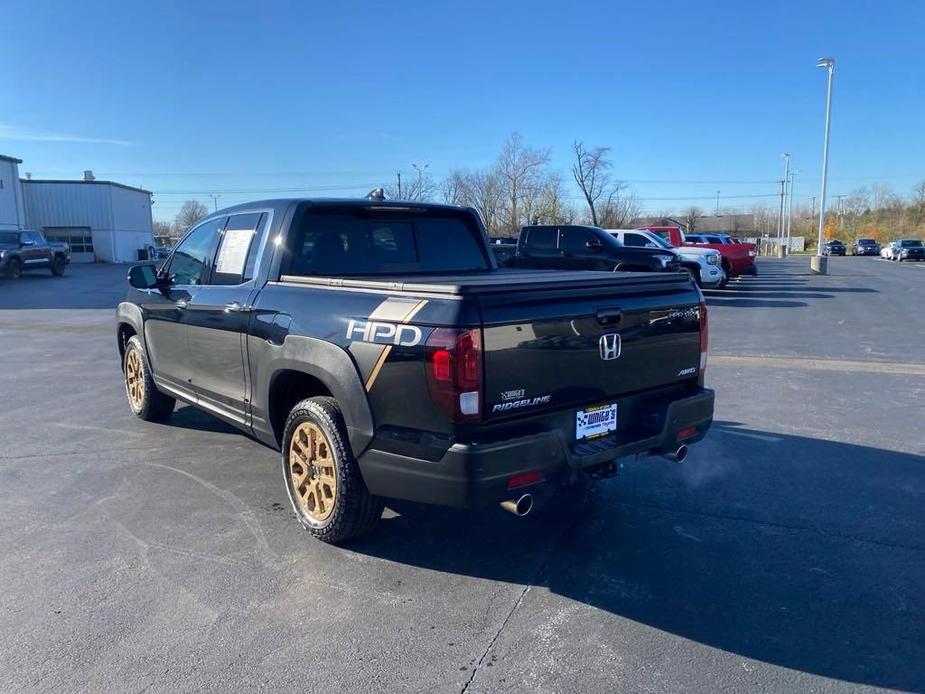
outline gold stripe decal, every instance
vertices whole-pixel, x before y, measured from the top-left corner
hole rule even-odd
[[[365,388],[368,393],[375,383],[381,369],[388,357],[392,349],[392,344],[384,347],[382,352],[376,362],[366,382]],[[407,314],[399,321],[399,324],[406,324],[429,302],[426,300],[421,300],[409,310]]]

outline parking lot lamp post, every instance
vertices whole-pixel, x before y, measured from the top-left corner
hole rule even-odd
[[[811,270],[818,274],[827,274],[827,257],[822,255],[824,239],[825,211],[829,143],[830,131],[830,125],[832,90],[835,62],[830,56],[818,59],[816,66],[828,69],[827,92],[824,137],[824,142],[820,199],[820,207],[818,227],[817,254],[811,259]]]

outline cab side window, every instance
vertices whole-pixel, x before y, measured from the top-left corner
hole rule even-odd
[[[623,238],[624,246],[641,247],[645,247],[650,244],[654,245],[650,239],[641,234],[633,233],[626,233]]]
[[[213,275],[210,284],[217,285],[238,285],[251,278],[246,271],[246,262],[253,256],[256,245],[254,240],[263,215],[259,213],[231,215],[222,232],[216,257]],[[251,265],[251,274],[254,269]]]
[[[557,228],[553,227],[539,227],[528,230],[527,243],[531,248],[539,250],[552,250],[556,249],[557,243]]]
[[[205,222],[188,234],[174,250],[167,272],[173,285],[198,285],[203,283],[208,276],[210,261],[218,232],[224,227],[227,218],[223,217]]]
[[[587,242],[596,241],[597,237],[591,232],[585,229],[578,227],[566,227],[561,229],[560,242],[560,249],[564,251],[579,252],[585,252],[587,249]]]

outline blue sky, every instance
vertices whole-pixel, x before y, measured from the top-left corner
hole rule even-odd
[[[212,206],[206,191],[223,191],[219,205],[286,194],[271,191],[305,187],[305,194],[357,194],[392,181],[396,170],[412,176],[411,162],[426,162],[437,177],[454,167],[480,167],[492,161],[510,131],[521,131],[528,145],[552,148],[553,164],[566,173],[572,139],[613,147],[614,173],[629,181],[647,210],[679,209],[693,203],[709,209],[718,188],[728,209],[774,198],[726,197],[773,195],[782,172],[781,152],[789,151],[801,172],[796,189],[798,199],[818,193],[826,74],[813,66],[818,55],[836,57],[830,177],[833,195],[882,180],[904,195],[925,175],[925,66],[922,47],[925,2],[657,2],[653,3],[441,2],[341,2],[6,3],[0,14],[8,63],[0,82],[0,152],[25,159],[21,169],[38,178],[79,177],[81,170],[155,191],[155,218],[171,219],[184,199],[196,197]]]

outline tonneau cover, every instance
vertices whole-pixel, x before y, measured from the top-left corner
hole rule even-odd
[[[540,289],[612,287],[626,285],[655,287],[674,284],[680,280],[689,281],[687,273],[602,272],[516,269],[499,269],[477,273],[379,276],[373,277],[340,277],[285,275],[281,277],[281,282],[307,285],[454,295],[475,295],[503,291],[530,291]]]

